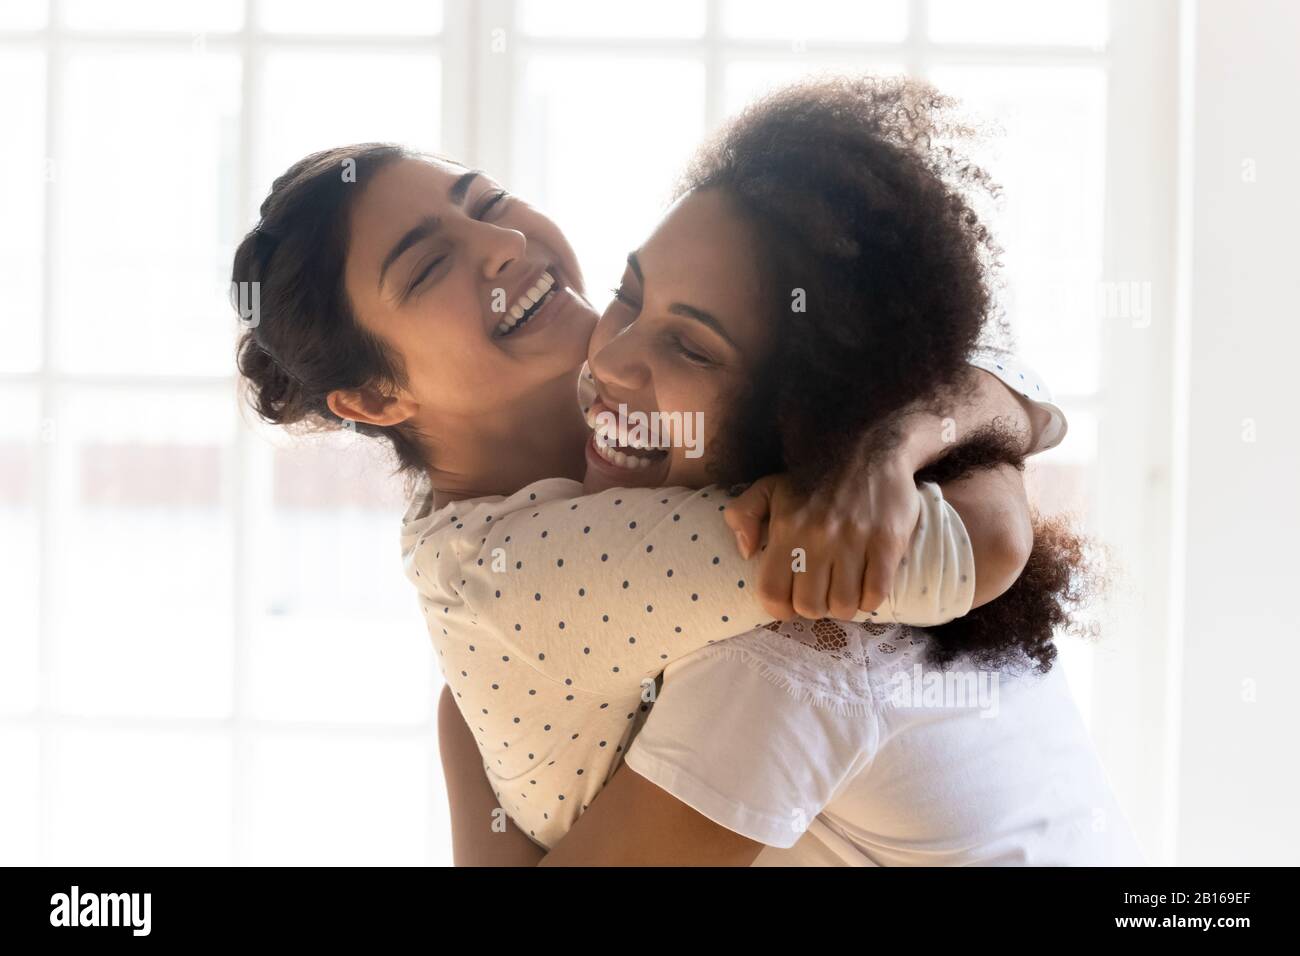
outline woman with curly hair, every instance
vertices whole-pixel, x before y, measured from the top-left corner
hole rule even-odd
[[[976,611],[969,548],[937,485],[923,481],[916,535],[899,577],[935,543],[947,554],[946,571],[922,584],[913,628],[895,611],[860,622],[790,618],[717,643],[707,635],[718,623],[677,598],[674,575],[693,589],[732,589],[720,621],[742,622],[744,580],[723,580],[684,505],[716,485],[783,472],[778,482],[809,493],[911,440],[915,423],[970,386],[969,358],[988,316],[992,243],[958,188],[985,180],[937,142],[948,101],[927,88],[900,81],[839,80],[796,86],[754,105],[699,154],[670,212],[629,260],[623,281],[591,340],[581,396],[593,433],[582,500],[456,510],[461,532],[420,525],[456,554],[437,577],[467,576],[433,601],[473,605],[487,650],[500,638],[512,654],[544,657],[523,703],[512,698],[513,667],[434,638],[461,674],[449,680],[471,731],[444,743],[449,775],[475,778],[484,765],[496,798],[477,808],[453,801],[454,819],[465,828],[497,800],[522,826],[555,813],[573,824],[541,862],[563,864],[747,864],[755,861],[806,864],[1112,864],[1136,861],[1134,846],[1053,659],[1052,635],[1085,584],[1081,544],[1065,527],[1040,524],[1024,582]],[[945,480],[949,502],[963,498],[963,480],[978,468],[1016,487],[1025,443],[1016,435],[988,427],[958,445],[922,476]],[[625,757],[626,768],[588,753],[578,738],[592,730],[622,744],[617,724],[633,712],[573,720],[587,705],[635,710],[638,701],[655,701]],[[625,420],[637,415],[680,423],[699,413],[714,433],[694,457],[688,443],[629,439]],[[574,768],[613,775],[576,821],[562,809]],[[653,488],[675,507],[649,531],[630,488]],[[509,556],[524,568],[503,577],[482,569],[485,557],[521,537]],[[767,548],[788,556],[799,544],[782,530],[769,535]],[[623,603],[603,596],[609,577],[636,593]],[[1042,390],[1027,372],[999,369],[1024,390]],[[589,647],[604,630],[626,637],[594,651]],[[612,531],[594,547],[587,532],[598,522]],[[573,741],[551,741],[550,731],[576,729]],[[517,862],[535,862],[541,851],[524,846]],[[667,664],[660,693],[649,679]],[[533,636],[511,633],[519,619]]]
[[[480,726],[477,792],[490,792],[487,779],[549,787],[532,839],[550,847],[598,792],[632,733],[635,705],[602,735],[571,730],[616,701],[640,700],[641,680],[691,649],[764,619],[758,600],[784,617],[796,612],[938,623],[997,596],[1017,577],[1028,551],[1022,486],[994,469],[958,483],[972,490],[965,502],[919,493],[912,478],[945,447],[928,401],[916,401],[892,423],[860,417],[844,468],[813,485],[790,477],[756,484],[739,511],[722,514],[720,489],[690,493],[643,487],[593,502],[575,482],[591,439],[571,391],[594,321],[571,250],[554,224],[476,171],[411,155],[396,147],[370,144],[308,156],[278,180],[262,208],[262,220],[237,252],[233,279],[258,284],[260,300],[238,358],[259,413],[277,424],[352,422],[359,431],[391,440],[402,468],[421,478],[402,543],[449,686],[439,713],[472,719]],[[600,554],[606,570],[650,572],[654,544],[644,530],[685,518],[711,561],[680,564],[677,584],[716,575],[732,589],[747,576],[760,583],[739,597],[717,586],[681,594],[676,623],[630,635],[619,610],[601,615],[603,625],[555,646],[536,640],[557,604],[529,585],[522,558],[525,539],[546,540],[548,528],[513,537],[507,529],[525,521],[635,504],[643,532]],[[916,368],[911,395],[948,389],[960,433],[995,420],[1010,422],[1020,452],[1043,446],[1060,427],[1050,405],[1019,401],[989,374],[976,383],[945,382],[943,365]],[[754,553],[761,506],[770,497],[773,533],[801,542],[813,573],[791,576],[780,556],[746,560],[727,550],[732,522],[742,550]],[[915,246],[937,270],[966,247],[970,232],[959,217],[937,225],[952,240]],[[632,581],[607,573],[565,597],[627,600]],[[503,693],[526,708],[469,707],[463,691]],[[495,815],[480,817],[470,842],[487,833],[497,856],[520,828],[497,840]],[[571,529],[588,547],[617,527],[605,521]],[[524,590],[538,604],[525,616],[501,611]],[[620,667],[614,649],[636,645],[636,663]],[[560,723],[544,722],[543,713],[578,702]],[[548,734],[545,751],[527,748],[524,734]],[[690,635],[662,650],[652,642],[685,632]],[[448,658],[481,654],[472,670]],[[950,355],[961,355],[969,343],[957,336]],[[498,547],[474,560],[491,534]],[[656,650],[654,668],[641,664],[647,649]],[[958,324],[987,304],[974,301]],[[548,623],[561,635],[567,625],[562,617]],[[564,787],[550,784],[567,770]]]

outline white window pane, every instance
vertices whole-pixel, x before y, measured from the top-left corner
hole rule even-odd
[[[38,840],[39,802],[38,779],[39,745],[35,729],[15,728],[0,728],[0,766],[4,767],[4,785],[0,787],[0,860],[7,866],[38,866]]]
[[[811,61],[805,57],[750,59],[737,59],[728,63],[725,72],[724,110],[729,116],[734,114],[766,93],[795,82],[827,75],[850,75],[868,73],[879,75],[897,75],[906,72],[900,61],[870,59],[863,56]]]
[[[441,68],[437,56],[399,53],[353,53],[277,50],[266,55],[254,152],[256,158],[253,196],[254,208],[261,203],[276,176],[310,152],[356,142],[389,141],[436,153],[439,139],[441,103]]]
[[[46,25],[48,14],[48,3],[44,0],[6,0],[0,7],[0,30],[25,30],[40,29]]]
[[[411,35],[438,33],[442,27],[443,5],[439,0],[367,0],[363,4],[350,0],[261,0],[258,7],[260,26],[269,31],[296,33],[377,34]]]
[[[61,156],[57,157],[56,363],[65,370],[83,372],[189,374],[229,374],[234,330],[228,296],[230,252],[235,242],[239,69],[237,57],[213,52],[91,52],[82,48],[68,62],[60,127]]]
[[[216,394],[90,389],[74,391],[62,401],[56,417],[54,510],[59,520],[52,532],[54,606],[46,608],[53,629],[54,703],[59,711],[76,714],[226,716],[230,713],[233,547],[226,491],[234,399],[219,389]]]
[[[850,4],[841,0],[801,0],[795,4],[787,0],[723,0],[722,24],[726,34],[742,38],[787,41],[795,45],[804,40],[861,41],[889,42],[901,40],[907,35],[907,0],[858,0]]]
[[[65,25],[80,29],[116,29],[146,31],[202,32],[238,30],[242,24],[244,3],[240,0],[187,0],[181,4],[173,0],[112,0],[111,4],[99,0],[63,0],[59,7]]]
[[[44,116],[45,58],[40,52],[10,49],[0,59],[0,88],[24,94],[0,96],[0,128],[5,131],[5,162],[10,171],[0,178],[0,209],[4,210],[5,227],[0,230],[0,289],[4,289],[4,305],[0,312],[0,328],[5,345],[0,350],[0,371],[33,371],[40,362],[41,292],[44,233],[43,212],[45,181],[56,173],[56,164],[46,161]]]
[[[230,863],[232,840],[232,747],[228,733],[211,731],[155,731],[61,730],[49,732],[54,749],[51,811],[51,864],[61,866],[137,866],[222,865]]]
[[[432,716],[436,665],[415,591],[405,577],[397,545],[403,505],[400,482],[387,477],[393,465],[376,441],[356,436],[316,436],[274,451],[269,499],[254,526],[253,610],[248,698],[252,716],[264,719],[409,723],[427,722]]]
[[[441,782],[431,775],[437,761],[432,734],[423,732],[409,740],[336,735],[328,737],[262,733],[251,749],[250,780],[244,789],[246,830],[240,836],[249,857],[240,863],[256,865],[419,865],[428,861],[430,793]]]
[[[654,4],[634,3],[613,3],[608,0],[518,0],[517,23],[524,33],[540,36],[569,37],[697,37],[703,34],[706,20],[706,3],[702,0],[658,0]]]
[[[963,114],[990,125],[988,132],[973,154],[1004,188],[1004,199],[997,209],[985,209],[997,240],[1005,250],[1003,300],[1016,337],[1018,351],[1043,374],[1056,393],[1089,394],[1098,389],[1100,370],[1098,291],[1102,278],[1106,76],[1100,67],[947,66],[934,69],[932,77],[938,88],[961,99]]]
[[[38,568],[39,528],[36,506],[38,474],[38,406],[34,387],[4,387],[0,389],[0,402],[6,413],[0,417],[0,520],[4,542],[0,549],[0,647],[0,714],[31,712],[37,705],[38,604],[39,582]]]
[[[1070,0],[1066,2],[1045,3],[1040,0],[982,0],[978,4],[965,0],[928,0],[929,37],[937,42],[1019,44],[1047,44],[1101,47],[1106,43],[1108,27],[1107,0]]]
[[[676,177],[704,133],[704,70],[696,60],[629,57],[538,56],[527,59],[520,84],[511,183],[524,198],[547,211],[564,230],[577,253],[594,303],[620,278],[628,252],[640,245],[666,209]]]
[[[1097,474],[1098,422],[1095,412],[1071,409],[1067,401],[1064,406],[1069,422],[1068,435],[1057,448],[1029,458],[1026,469],[1026,485],[1031,502],[1040,513],[1047,516],[1066,514],[1075,516],[1084,521],[1089,521],[1094,510]]]

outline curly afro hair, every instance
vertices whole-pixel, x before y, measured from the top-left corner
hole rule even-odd
[[[1001,251],[970,205],[973,193],[997,194],[991,178],[954,148],[971,132],[954,117],[955,102],[924,83],[905,78],[835,77],[801,83],[776,92],[750,106],[700,150],[681,181],[678,193],[722,189],[751,226],[761,263],[776,345],[732,406],[738,411],[716,459],[720,481],[743,481],[783,469],[804,489],[815,488],[843,466],[848,448],[843,436],[875,429],[871,446],[877,455],[889,449],[892,420],[905,408],[952,398],[970,379],[968,357],[983,334],[996,325],[992,281]]]
[[[775,344],[731,402],[731,418],[714,453],[715,477],[722,482],[747,482],[770,472],[787,471],[797,486],[808,492],[890,450],[907,410],[948,408],[976,380],[968,361],[977,343],[1010,338],[995,305],[994,284],[1001,250],[971,205],[979,194],[996,198],[999,190],[986,171],[968,161],[956,146],[973,134],[955,115],[955,102],[924,83],[904,78],[840,77],[806,82],[776,92],[747,109],[701,150],[683,178],[678,195],[706,189],[722,189],[751,226],[764,277]],[[1030,664],[1047,671],[1056,657],[1054,638],[1097,581],[1089,566],[1089,544],[1061,520],[1034,519],[1034,543],[1024,572],[1003,596],[946,625],[933,629],[932,659],[943,665],[965,654],[981,665]],[[990,430],[969,436],[917,477],[938,482],[957,480],[973,470],[1003,464],[1024,467],[1018,439]]]

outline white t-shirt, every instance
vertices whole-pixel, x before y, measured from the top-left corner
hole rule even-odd
[[[415,585],[442,671],[483,756],[485,772],[501,805],[518,826],[544,847],[554,847],[616,769],[656,677],[673,661],[769,620],[747,580],[758,562],[742,560],[722,515],[728,495],[718,488],[616,489],[585,497],[578,482],[556,478],[536,482],[508,497],[494,496],[458,501],[435,510],[428,481],[422,482],[403,520],[401,546],[407,577]],[[974,594],[973,552],[963,524],[936,484],[920,485],[921,517],[891,595],[870,620],[925,625],[945,622],[968,611]],[[1051,446],[1064,434],[1064,418],[1038,377],[1008,356],[986,356],[972,360],[1033,401],[1038,451]]]
[[[1058,665],[1047,674],[981,671],[963,659],[940,670],[924,662],[929,634],[904,626],[797,620],[761,628],[698,652],[667,667],[657,700],[625,757],[627,766],[716,822],[766,845],[754,865],[1138,865],[1142,861],[1131,831],[1107,784]]]
[[[544,846],[553,847],[612,774],[656,678],[670,662],[768,620],[748,579],[758,562],[742,560],[720,512],[728,495],[714,486],[699,490],[668,488],[613,489],[584,497],[577,481],[547,478],[505,499],[497,496],[457,502],[431,511],[428,496],[413,506],[403,527],[402,546],[407,575],[419,590],[422,609],[444,676],[484,758],[486,774],[503,808],[522,830]],[[939,624],[967,612],[974,598],[974,554],[961,520],[934,483],[918,487],[922,513],[892,594],[871,619]]]

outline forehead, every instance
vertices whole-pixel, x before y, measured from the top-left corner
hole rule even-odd
[[[380,259],[389,246],[423,218],[430,215],[439,215],[449,207],[448,191],[457,178],[467,172],[465,168],[439,162],[414,159],[402,159],[379,168],[361,187],[363,191],[351,211],[351,248],[355,251],[369,251],[370,255],[361,256],[377,271]]]
[[[653,271],[657,280],[687,286],[731,286],[757,273],[752,231],[723,193],[716,189],[688,194],[677,201],[637,253],[649,285]]]
[[[363,191],[350,211],[345,269],[345,283],[355,307],[365,313],[377,297],[377,287],[384,258],[402,236],[426,217],[444,215],[452,206],[448,193],[454,182],[468,171],[465,167],[435,160],[401,159],[381,167],[366,181],[359,184]]]
[[[675,204],[637,253],[644,274],[646,298],[666,302],[679,302],[712,313],[739,344],[752,343],[761,332],[760,272],[753,229],[725,194],[713,189],[686,195]]]

